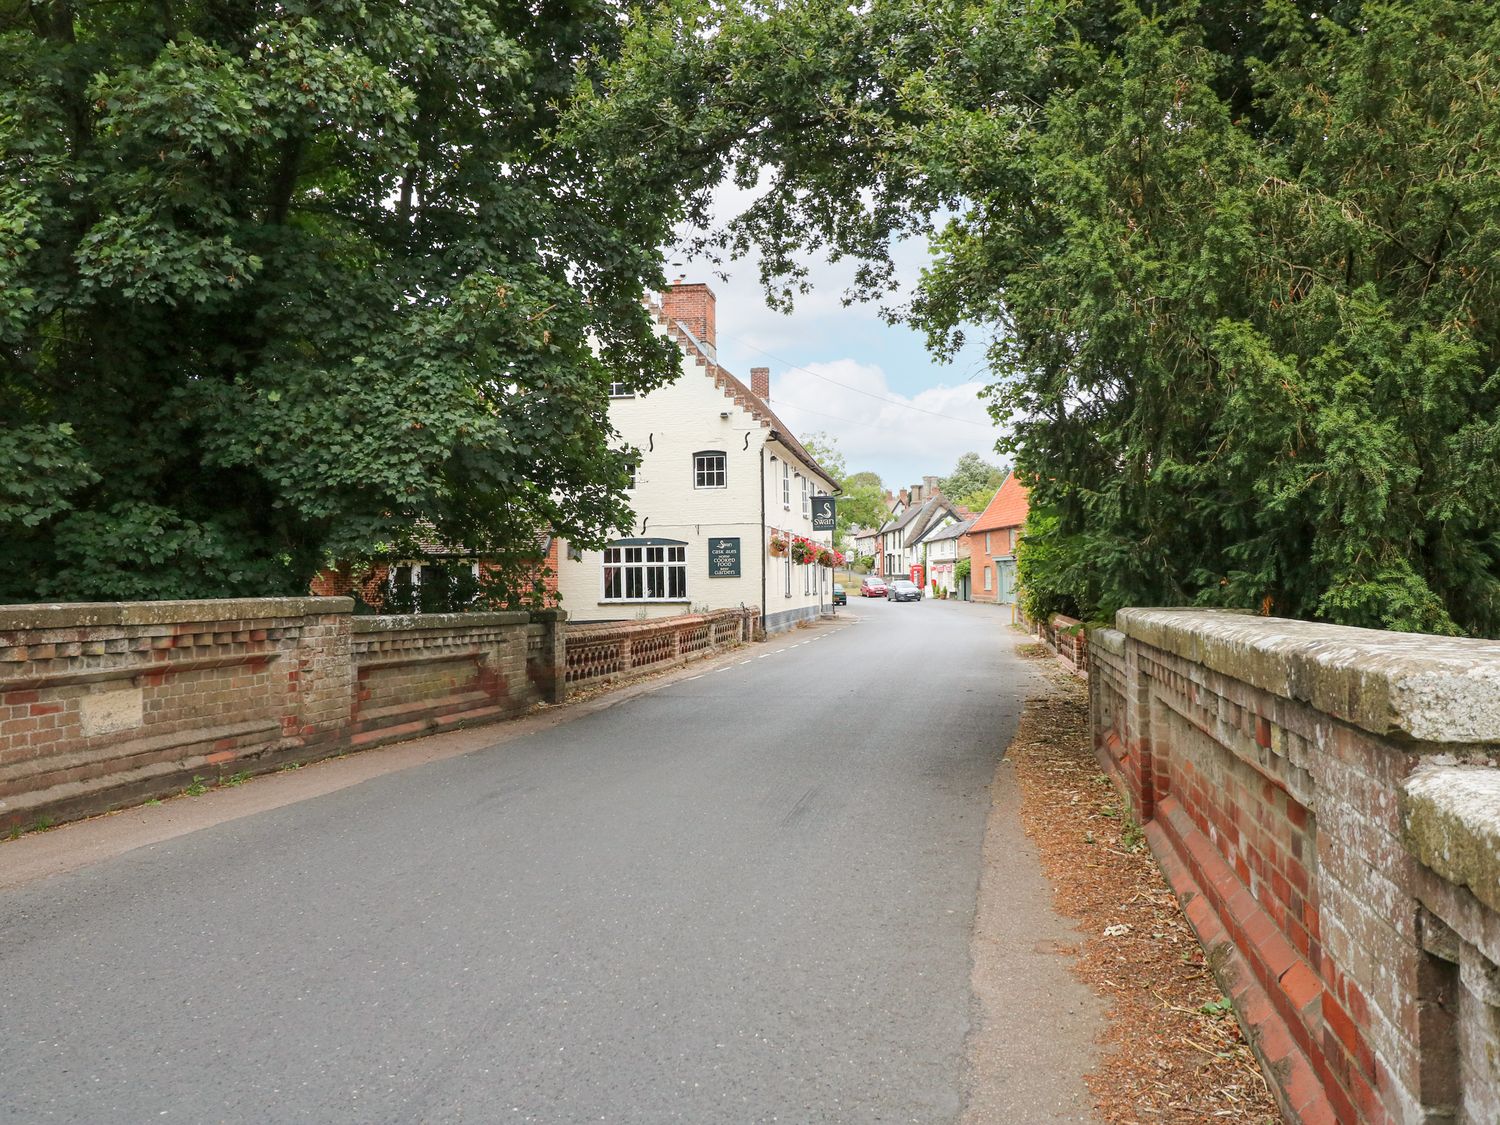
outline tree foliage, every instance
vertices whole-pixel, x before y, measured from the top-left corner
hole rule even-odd
[[[940,488],[946,496],[955,500],[981,493],[986,494],[986,502],[999,488],[1006,476],[1006,470],[987,461],[977,452],[966,452],[959,457],[952,472],[940,480]]]
[[[868,471],[848,473],[846,460],[835,439],[822,430],[802,439],[802,444],[824,468],[834,475],[841,489],[836,502],[836,540],[844,543],[853,527],[867,528],[878,527],[885,521],[884,487],[878,475]]]
[[[627,452],[612,452],[606,389],[612,380],[649,390],[676,371],[676,350],[653,335],[639,299],[644,284],[661,284],[659,248],[675,216],[673,199],[611,184],[588,154],[555,138],[558,115],[621,41],[616,6],[599,0],[517,6],[485,0],[292,0],[288,2],[116,4],[95,0],[36,0],[0,8],[0,487],[0,532],[7,544],[0,599],[142,598],[299,592],[327,559],[414,553],[417,531],[484,553],[521,553],[543,528],[585,544],[631,522],[624,500]]]
[[[879,0],[853,7],[791,1],[768,11],[685,0],[631,31],[621,62],[577,107],[574,127],[609,146],[619,137],[645,137],[653,161],[672,167],[697,202],[724,168],[743,186],[770,167],[769,190],[707,240],[732,253],[758,243],[772,295],[785,300],[800,282],[796,253],[814,247],[865,259],[853,296],[879,296],[889,286],[891,237],[932,231],[936,260],[904,315],[946,350],[967,322],[993,328],[991,405],[1038,513],[1032,571],[1082,616],[1104,616],[1121,604],[1218,604],[1360,625],[1442,632],[1500,633],[1500,267],[1500,113],[1500,24],[1491,5],[1452,0],[1080,3],[975,6],[953,0]]]

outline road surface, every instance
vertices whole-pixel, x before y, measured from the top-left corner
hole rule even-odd
[[[993,889],[1007,901],[1008,935],[973,935],[991,783],[1025,697],[1039,689],[993,609],[943,603],[854,602],[837,623],[774,638],[529,735],[478,735],[480,749],[238,817],[0,890],[0,1122],[956,1122],[974,1082],[999,1083],[1017,1122],[1077,1120],[1089,1046],[1060,1014],[1081,1010],[1060,958],[1031,948],[1059,927],[1025,844],[991,835]],[[972,949],[1016,978],[1016,1005],[984,1008],[971,989]],[[65,849],[79,825],[19,843]],[[990,1043],[976,1071],[969,1046],[987,1023]]]

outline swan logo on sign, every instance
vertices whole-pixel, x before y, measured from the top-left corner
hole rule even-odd
[[[836,529],[836,509],[834,496],[812,496],[811,503],[812,524],[814,531],[831,531]]]

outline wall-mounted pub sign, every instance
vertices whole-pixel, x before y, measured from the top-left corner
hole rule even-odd
[[[718,578],[741,577],[740,551],[741,541],[738,537],[710,538],[708,554],[710,578]]]
[[[812,527],[816,531],[833,531],[836,527],[836,517],[835,498],[831,496],[819,495],[811,498]]]

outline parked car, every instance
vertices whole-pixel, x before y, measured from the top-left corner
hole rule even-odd
[[[922,601],[922,590],[915,583],[905,579],[897,579],[892,581],[889,587],[888,600],[893,602],[908,601]]]
[[[864,579],[861,585],[860,594],[864,597],[886,597],[889,589],[882,577],[870,576]]]
[[[836,606],[839,605],[847,605],[847,595],[843,586],[840,584],[835,583],[832,588],[832,604]]]

